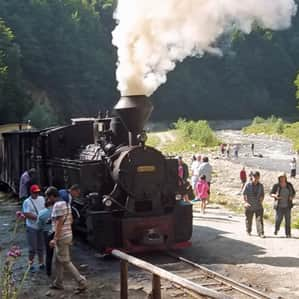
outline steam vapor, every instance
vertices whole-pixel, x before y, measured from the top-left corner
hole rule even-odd
[[[149,96],[162,84],[167,80],[167,73],[175,68],[176,62],[182,61],[188,56],[202,55],[206,52],[221,54],[221,50],[213,47],[218,38],[224,33],[229,31],[233,28],[238,29],[247,34],[251,32],[254,23],[262,27],[274,30],[286,29],[290,26],[292,17],[296,14],[297,6],[294,0],[118,0],[118,5],[114,16],[118,23],[113,33],[113,43],[118,49],[118,62],[116,74],[118,83],[118,88],[122,95],[144,94]]]

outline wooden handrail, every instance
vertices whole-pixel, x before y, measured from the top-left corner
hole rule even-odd
[[[151,264],[142,260],[129,255],[121,251],[114,249],[116,250],[112,250],[112,255],[120,259],[121,261],[121,272],[120,276],[121,282],[120,281],[121,286],[120,299],[128,299],[128,263],[149,272],[153,273],[152,288],[152,299],[161,299],[161,287],[160,278],[170,281],[178,285],[195,293],[195,294],[207,296],[211,298],[224,299],[230,299],[231,297],[225,295],[197,284],[191,281],[174,274]]]

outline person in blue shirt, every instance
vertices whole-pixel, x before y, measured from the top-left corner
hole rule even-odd
[[[38,214],[37,224],[39,228],[43,233],[45,245],[46,255],[46,272],[48,276],[51,276],[51,273],[53,253],[54,250],[49,245],[50,242],[53,237],[52,229],[51,216],[52,210],[54,203],[58,200],[59,196],[58,190],[54,187],[53,186],[46,189],[45,195],[46,197],[45,208],[41,210]]]
[[[71,205],[73,198],[78,198],[80,195],[80,189],[79,185],[75,184],[68,189],[62,189],[58,191],[60,199],[70,204]]]

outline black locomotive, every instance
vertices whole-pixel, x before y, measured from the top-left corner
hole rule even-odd
[[[160,151],[145,144],[146,138],[143,128],[150,115],[153,108],[149,100],[144,96],[121,97],[114,109],[118,116],[78,119],[74,119],[71,125],[57,127],[40,130],[22,130],[2,134],[1,179],[17,191],[20,174],[25,170],[33,167],[37,169],[39,183],[44,187],[53,185],[59,188],[65,188],[75,183],[81,185],[82,197],[74,200],[72,204],[75,211],[75,230],[83,232],[91,245],[102,251],[108,251],[112,248],[121,248],[130,252],[151,249],[163,249],[189,245],[189,241],[192,234],[192,205],[182,201],[179,189],[178,166],[176,159],[164,156]]]

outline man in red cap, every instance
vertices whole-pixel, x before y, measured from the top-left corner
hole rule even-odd
[[[37,253],[39,261],[39,268],[42,269],[44,268],[43,243],[43,234],[39,227],[37,223],[38,214],[45,206],[45,200],[43,196],[40,196],[40,187],[37,185],[32,185],[30,188],[30,196],[24,201],[23,206],[23,212],[26,218],[26,228],[27,238],[29,250],[29,262],[31,265],[31,271],[34,273],[35,269],[33,265],[34,257]]]

